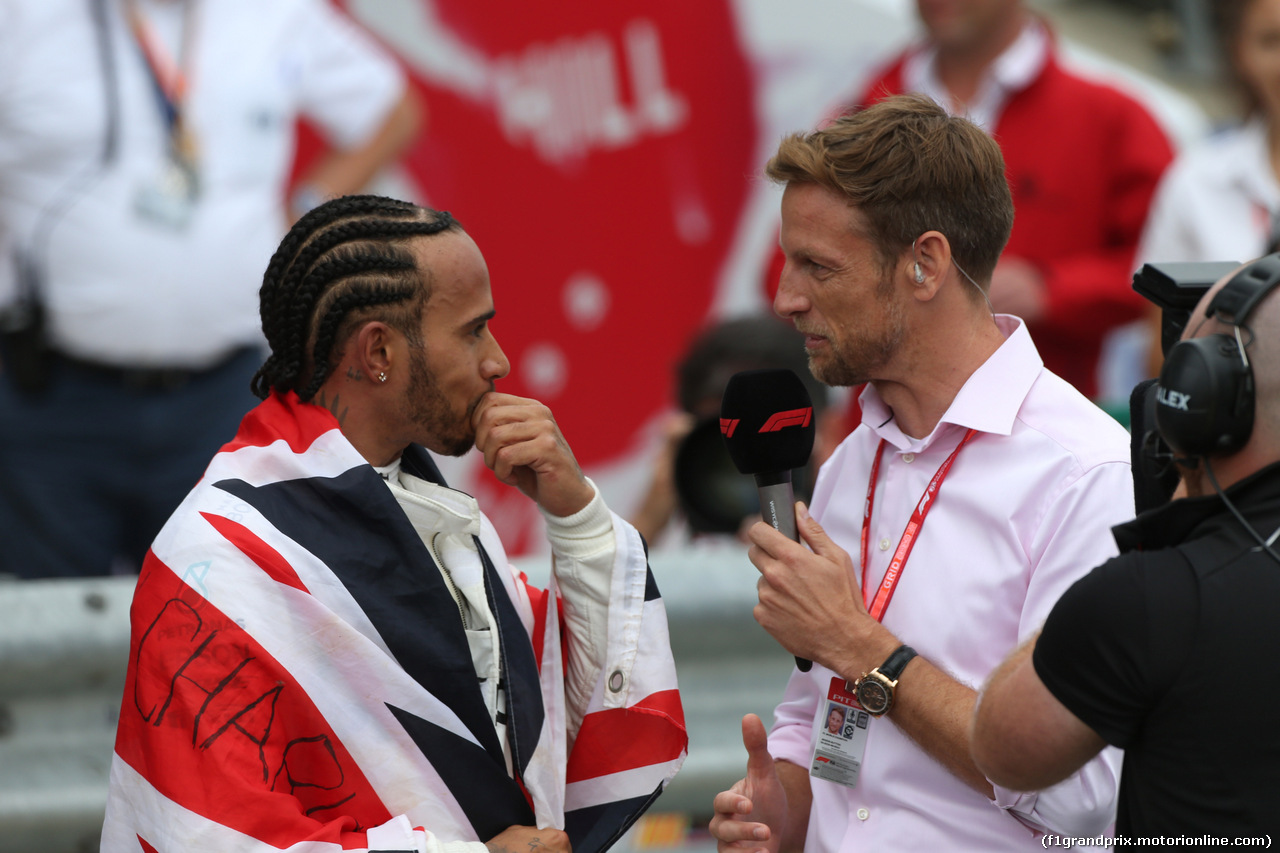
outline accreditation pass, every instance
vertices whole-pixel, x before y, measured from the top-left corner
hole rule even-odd
[[[852,788],[856,786],[865,753],[870,717],[860,706],[853,694],[850,683],[839,677],[832,677],[827,699],[822,708],[818,735],[810,770],[811,776]]]

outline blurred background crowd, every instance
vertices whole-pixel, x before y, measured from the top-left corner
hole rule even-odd
[[[917,88],[983,124],[1003,144],[1019,209],[1013,238],[991,290],[995,309],[1024,316],[1049,366],[1123,421],[1130,386],[1155,370],[1150,320],[1130,287],[1130,274],[1146,260],[1242,260],[1265,251],[1280,205],[1269,120],[1279,108],[1275,4],[1264,0],[823,0],[788,10],[760,0],[556,5],[555,9],[441,0],[283,0],[268,4],[190,0],[4,0],[0,13],[0,303],[5,307],[0,372],[0,572],[28,578],[134,572],[153,534],[252,402],[246,383],[261,358],[255,295],[270,252],[290,220],[325,198],[368,188],[451,211],[487,248],[499,311],[494,328],[514,364],[504,390],[547,401],[609,503],[644,525],[655,546],[688,546],[704,531],[682,522],[666,461],[718,394],[714,378],[699,403],[679,394],[678,366],[697,338],[721,322],[767,318],[777,271],[778,190],[759,175],[778,139],[894,89]],[[515,555],[540,548],[536,514],[468,458],[448,463],[450,481],[480,497]],[[1040,63],[1121,91],[1116,110],[1035,94],[1045,75]],[[821,451],[858,422],[849,393],[834,392]]]

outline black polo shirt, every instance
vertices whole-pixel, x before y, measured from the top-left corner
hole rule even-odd
[[[1037,674],[1056,698],[1108,742],[1125,750],[1117,822],[1117,834],[1145,837],[1210,834],[1221,838],[1270,832],[1280,841],[1280,562],[1268,555],[1217,495],[1174,501],[1113,529],[1121,553],[1070,587],[1047,618],[1032,658]],[[1277,463],[1227,490],[1228,498],[1265,540],[1280,527],[1280,467]]]

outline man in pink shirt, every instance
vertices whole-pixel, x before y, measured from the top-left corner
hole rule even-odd
[[[786,261],[774,307],[805,334],[811,372],[830,386],[869,383],[860,398],[862,422],[820,470],[810,512],[798,505],[799,545],[761,523],[752,528],[750,558],[761,574],[756,620],[790,653],[815,662],[810,672],[793,671],[769,735],[754,715],[742,721],[748,776],[715,799],[711,830],[724,849],[799,850],[1027,850],[1043,832],[1080,837],[1101,834],[1114,817],[1119,755],[1108,749],[1061,784],[1037,795],[1013,792],[990,783],[970,759],[968,723],[979,685],[1011,649],[1036,631],[1063,589],[1115,550],[1109,528],[1134,514],[1126,430],[1045,367],[1021,320],[992,312],[986,290],[1011,228],[1013,209],[1000,149],[980,128],[919,95],[893,97],[817,132],[785,139],[766,171],[784,185],[780,242]],[[825,732],[831,703],[848,708],[841,738]]]

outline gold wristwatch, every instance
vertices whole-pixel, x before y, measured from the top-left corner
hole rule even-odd
[[[873,716],[882,716],[890,710],[894,701],[894,693],[900,677],[905,667],[917,654],[912,648],[904,644],[900,646],[879,666],[868,673],[864,673],[854,684],[854,693],[861,707]]]

